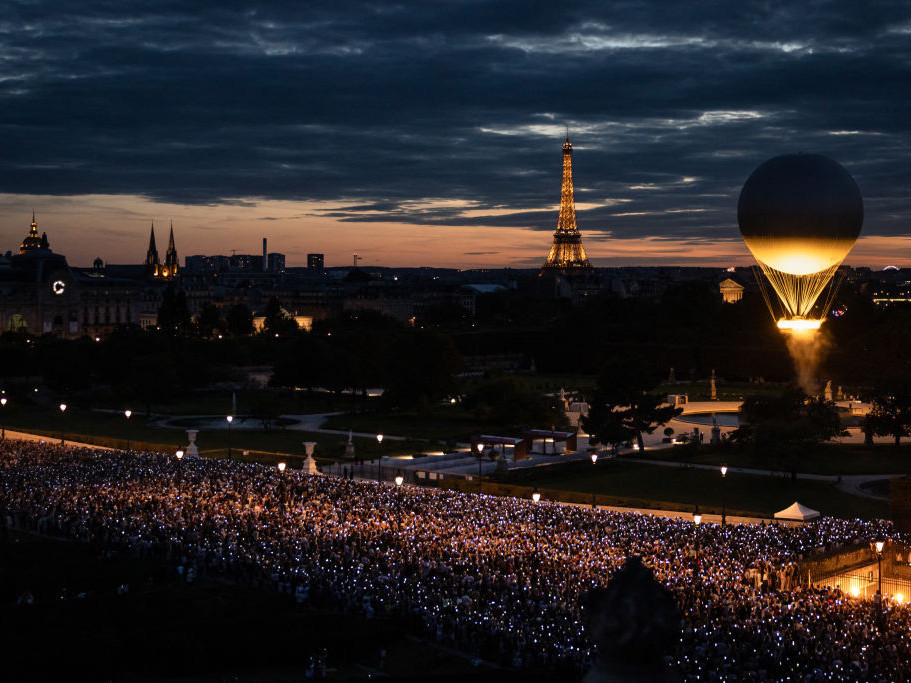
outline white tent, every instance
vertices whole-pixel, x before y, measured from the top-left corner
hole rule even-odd
[[[795,501],[791,506],[774,514],[774,518],[779,519],[805,522],[820,517],[820,512],[809,508]]]

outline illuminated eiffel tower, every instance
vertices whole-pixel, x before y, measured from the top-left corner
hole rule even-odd
[[[563,146],[563,160],[561,202],[557,228],[554,234],[554,241],[545,263],[542,268],[542,273],[556,271],[564,274],[589,270],[593,267],[586,256],[581,237],[576,222],[572,173],[572,146],[567,130],[567,136]]]

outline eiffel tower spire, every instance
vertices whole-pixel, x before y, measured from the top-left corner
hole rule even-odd
[[[559,271],[564,273],[593,268],[586,256],[576,221],[572,172],[572,146],[567,128],[566,140],[563,145],[563,159],[561,201],[557,228],[554,234],[554,241],[541,272]]]

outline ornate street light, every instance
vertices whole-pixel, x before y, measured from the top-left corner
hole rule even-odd
[[[231,436],[231,429],[234,417],[231,415],[226,415],[226,421],[228,425],[228,454],[229,460],[232,459]]]
[[[728,469],[727,464],[723,462],[720,468],[720,472],[722,477],[722,518],[721,523],[723,528],[726,524],[726,485],[725,487],[726,476]]]

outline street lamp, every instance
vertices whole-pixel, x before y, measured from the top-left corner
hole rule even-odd
[[[124,415],[127,420],[127,451],[131,451],[131,440],[130,419],[132,415],[132,410],[128,409],[124,411]]]
[[[0,427],[0,439],[5,439],[5,427],[1,426]],[[4,395],[4,397],[0,398],[0,407],[4,407],[7,403],[7,399]]]
[[[722,477],[722,517],[721,524],[723,528],[726,524],[726,488],[725,486],[726,476],[728,469],[726,463],[722,463],[720,468],[720,472]]]
[[[402,486],[404,481],[404,477],[400,474],[395,477],[395,481],[396,487],[400,487]]]
[[[593,476],[593,481],[594,485],[592,493],[592,508],[593,510],[597,509],[596,500],[596,496],[597,482]],[[597,464],[598,459],[598,455],[597,451],[592,451],[590,456],[593,466]]]
[[[537,577],[539,561],[538,554],[538,536],[539,532],[538,513],[538,504],[541,498],[541,495],[537,487],[535,487],[532,494],[532,499],[535,504],[534,520],[535,526],[535,534],[534,538],[535,542],[535,573]]]
[[[882,581],[881,562],[884,545],[884,541],[880,540],[875,542],[874,545],[878,563],[878,592],[880,603],[880,611],[882,611]]]
[[[181,461],[184,456],[184,452],[182,449],[178,449],[175,454],[175,456],[178,462],[178,496],[180,497],[182,493],[182,472]]]
[[[285,503],[284,499],[285,491],[284,472],[286,468],[286,462],[277,462],[277,469],[280,475],[280,485],[279,489],[280,503],[280,513],[284,516]]]
[[[377,433],[376,437],[380,450],[378,462],[378,481],[382,482],[382,456],[383,458],[382,444],[384,437],[383,433]]]
[[[62,415],[64,414],[67,408],[67,406],[64,402],[59,404],[59,409]],[[63,428],[61,422],[61,445],[64,445],[64,433]]]
[[[228,426],[228,454],[229,460],[232,459],[231,436],[231,429],[233,421],[233,415],[227,415],[226,419]]]
[[[699,526],[702,521],[702,516],[697,505],[696,505],[693,516],[694,526],[694,537],[695,541],[694,550],[694,579],[698,580],[699,562]]]
[[[478,474],[479,482],[478,487],[479,485],[478,493],[481,494],[482,492],[482,486],[483,476],[482,469],[483,457],[484,443],[478,443],[476,447],[478,452],[478,462],[479,470]]]

